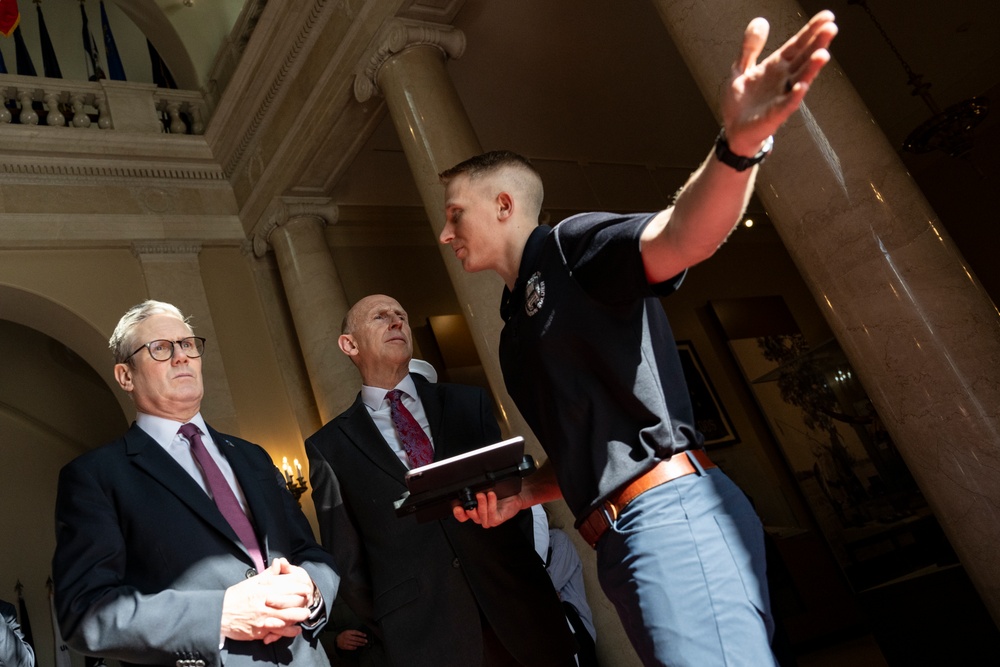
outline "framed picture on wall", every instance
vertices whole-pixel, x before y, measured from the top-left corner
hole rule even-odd
[[[709,304],[722,329],[733,356],[774,437],[775,442],[831,550],[853,589],[858,592],[935,567],[946,567],[952,558],[947,541],[848,359],[835,338],[810,346],[781,296],[714,300]]]
[[[740,441],[733,426],[690,341],[677,341],[677,346],[694,413],[696,427],[704,435],[706,447],[735,444]]]

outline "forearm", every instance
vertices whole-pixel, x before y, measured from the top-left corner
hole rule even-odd
[[[562,498],[562,493],[557,480],[554,468],[547,459],[535,472],[523,480],[521,491],[519,495],[522,501],[522,509],[535,505],[550,502]]]
[[[219,629],[222,612],[223,591],[167,591],[151,596],[143,596],[131,590],[106,591],[78,617],[70,621],[65,640],[71,648],[88,655],[100,655],[118,660],[142,664],[173,664],[179,654],[192,654],[203,660],[210,667],[220,665]],[[61,627],[67,624],[60,618]]]
[[[725,241],[741,218],[752,193],[757,167],[739,171],[717,160],[713,152],[692,175],[679,193],[673,206],[657,215],[644,230],[641,239],[641,251],[648,281],[652,284],[660,283],[675,276],[684,270],[710,257]]]
[[[741,49],[733,64],[731,76],[723,90],[720,106],[729,149],[735,155],[750,158],[759,152],[767,141],[799,106],[812,81],[830,58],[827,48],[837,32],[832,13],[824,11],[814,16],[795,36],[758,63],[769,32],[768,22],[760,17],[751,21],[744,33]],[[642,234],[642,252],[648,280],[652,283],[662,282],[712,255],[726,239],[743,214],[753,188],[756,166],[740,171],[710,155],[682,189],[674,205],[654,218]]]

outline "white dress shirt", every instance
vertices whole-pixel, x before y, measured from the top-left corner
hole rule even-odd
[[[386,396],[391,390],[363,385],[361,391],[362,400],[367,408],[376,426],[386,442],[400,460],[408,469],[412,468],[407,455],[392,423],[390,406]],[[433,439],[430,432],[429,422],[417,392],[412,378],[408,375],[394,388],[403,391],[402,403],[411,413],[426,434],[433,448]]]
[[[139,412],[136,418],[137,425],[170,454],[188,473],[210,497],[211,493],[201,469],[192,453],[190,443],[177,431],[184,423]],[[197,426],[202,432],[201,439],[207,450],[220,469],[239,501],[244,512],[252,518],[243,493],[227,459],[220,451],[218,444],[214,442],[200,413],[198,413],[189,421]]]

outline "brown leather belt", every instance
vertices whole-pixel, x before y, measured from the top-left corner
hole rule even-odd
[[[706,470],[718,467],[708,457],[704,451],[699,449],[681,453],[663,461],[616,492],[590,513],[579,526],[580,535],[595,549],[599,540],[624,508],[633,500],[647,490],[686,475],[695,473],[697,469],[689,457],[696,459],[702,468]]]

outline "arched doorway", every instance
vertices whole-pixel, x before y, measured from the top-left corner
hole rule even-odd
[[[0,597],[16,603],[14,584],[21,582],[34,640],[39,666],[54,664],[55,650],[46,584],[55,543],[53,516],[58,475],[63,464],[125,431],[131,411],[127,397],[119,396],[111,387],[111,357],[103,335],[83,319],[42,296],[0,285],[0,346],[4,360],[0,377],[0,466],[5,478],[0,487],[0,566]]]

